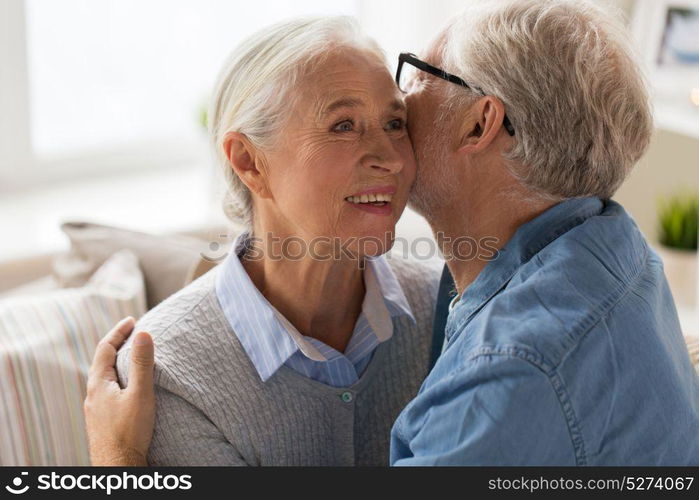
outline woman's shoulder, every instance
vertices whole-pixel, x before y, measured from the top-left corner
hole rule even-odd
[[[395,254],[390,254],[385,257],[390,265],[406,297],[414,311],[419,310],[429,311],[431,313],[436,302],[439,283],[443,262],[434,260],[420,261],[413,259],[407,259]]]
[[[394,318],[394,336],[387,348],[395,355],[391,358],[398,364],[390,365],[404,370],[407,363],[409,367],[409,377],[404,372],[401,376],[411,389],[407,392],[414,396],[426,373],[432,342],[432,328],[442,264],[437,261],[421,261],[403,258],[399,255],[394,254],[387,258],[411,310],[414,322],[404,316]]]
[[[203,350],[210,350],[209,346],[217,340],[212,333],[220,331],[223,327],[223,316],[215,294],[215,270],[212,270],[169,297],[147,313],[137,321],[133,331],[146,331],[152,336],[156,349],[156,377],[164,369],[177,370],[188,365],[192,356],[199,356]],[[126,380],[128,366],[128,353],[131,347],[132,335],[119,351],[117,363],[120,379]]]
[[[400,284],[404,289],[413,287],[432,289],[436,292],[439,282],[443,266],[443,262],[438,260],[428,260],[422,261],[402,257],[396,254],[388,254],[385,258],[389,263]]]
[[[192,317],[200,315],[199,310],[203,307],[211,307],[210,300],[215,292],[215,269],[197,279],[166,299],[148,312],[138,320],[135,329],[148,331],[154,338],[164,335],[171,327],[191,319]]]

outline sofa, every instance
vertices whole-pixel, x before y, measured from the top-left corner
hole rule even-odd
[[[126,316],[138,317],[212,267],[223,258],[239,228],[215,226],[184,234],[155,235],[85,222],[66,222],[61,227],[71,248],[56,254],[32,256],[0,264],[0,442],[0,465],[90,465],[82,411],[88,369],[97,343],[118,320]]]

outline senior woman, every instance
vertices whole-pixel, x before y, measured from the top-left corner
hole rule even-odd
[[[415,172],[413,151],[406,127],[406,109],[377,44],[363,35],[350,17],[294,20],[263,29],[239,46],[223,69],[211,104],[210,129],[235,205],[229,204],[246,222],[249,230],[238,237],[224,262],[146,314],[135,327],[151,333],[157,346],[155,373],[156,425],[146,460],[153,465],[388,465],[390,427],[399,412],[416,393],[427,371],[438,273],[426,266],[381,256],[391,248],[395,225],[405,207]],[[128,386],[130,342],[120,350],[117,362],[119,380]]]

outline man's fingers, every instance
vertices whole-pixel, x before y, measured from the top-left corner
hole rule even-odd
[[[110,381],[116,381],[117,379],[115,368],[117,350],[118,350],[132,331],[134,324],[134,319],[131,317],[127,317],[118,322],[113,329],[108,332],[98,344],[95,351],[89,374],[91,378],[95,378],[104,379]]]
[[[100,342],[97,346],[91,367],[89,371],[89,379],[95,379],[113,381],[117,380],[115,365],[116,363],[117,352],[111,344],[106,342]]]
[[[121,347],[128,337],[133,329],[135,322],[134,318],[129,316],[119,321],[111,331],[101,340],[110,343],[116,351]]]
[[[154,345],[151,336],[146,332],[138,332],[135,337],[131,347],[130,358],[129,377],[127,391],[134,393],[138,393],[142,395],[147,395],[152,393],[153,389],[154,351]]]

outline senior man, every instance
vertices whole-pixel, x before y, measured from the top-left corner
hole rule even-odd
[[[409,128],[418,160],[418,174],[411,205],[428,219],[442,247],[458,293],[450,303],[443,352],[415,398],[399,416],[392,431],[391,460],[396,465],[477,464],[549,464],[570,465],[699,464],[699,382],[687,355],[674,304],[659,260],[622,206],[609,200],[646,149],[653,129],[647,90],[624,38],[624,31],[597,8],[584,2],[527,0],[522,2],[475,2],[429,47],[422,60],[402,54],[397,79],[408,95]],[[468,235],[471,241],[494,236],[503,244],[495,259],[467,259],[458,247],[460,235]],[[406,79],[401,71],[409,63],[418,69],[412,79]]]
[[[419,166],[411,206],[426,217],[442,247],[457,293],[449,304],[443,351],[414,400],[402,411],[391,433],[391,463],[395,465],[564,465],[699,464],[699,383],[684,345],[675,308],[659,260],[624,209],[610,199],[647,147],[653,129],[648,94],[624,37],[624,30],[590,3],[559,0],[475,1],[438,36],[421,58],[408,54],[401,55],[397,78],[409,105],[409,127]],[[135,377],[118,404],[114,403],[118,389],[109,371],[113,348],[106,342],[98,352],[94,372],[108,375],[91,377],[94,389],[88,400],[88,425],[108,417],[128,423],[134,419],[134,407],[149,408],[153,347],[147,335],[140,333],[132,352]],[[143,412],[142,428],[125,426],[120,440],[138,447],[152,414]],[[117,346],[131,325],[125,322],[108,339]],[[473,249],[472,242],[498,240],[496,255],[489,244]],[[442,303],[449,295],[449,286],[443,286]]]

